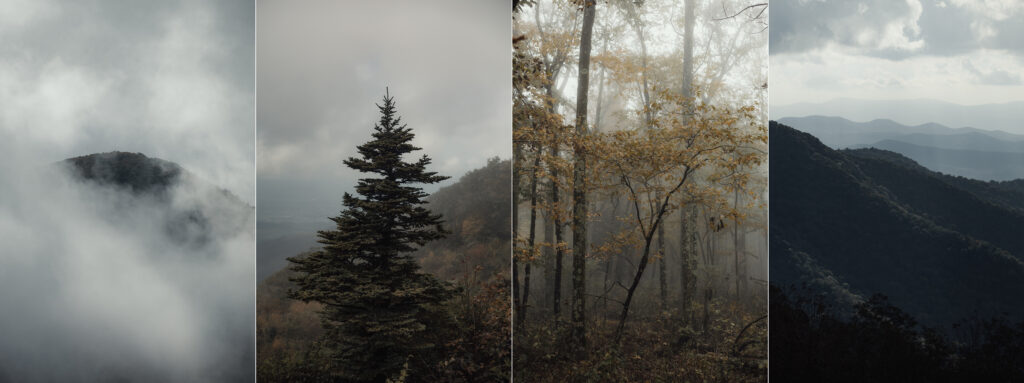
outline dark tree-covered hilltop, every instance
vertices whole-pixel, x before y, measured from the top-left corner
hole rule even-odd
[[[150,158],[141,153],[136,153],[113,151],[115,152],[99,153],[71,158],[64,161],[75,176],[98,183],[127,188],[136,193],[152,192],[157,193],[164,191],[179,181],[183,173],[183,169],[175,163],[156,158]]]
[[[142,205],[159,207],[163,213],[158,218],[162,218],[165,234],[176,244],[194,249],[210,244],[216,238],[248,230],[255,210],[229,191],[207,183],[173,162],[136,153],[114,151],[70,158],[58,163],[75,179],[102,189],[114,191],[122,199],[118,206],[126,208]]]

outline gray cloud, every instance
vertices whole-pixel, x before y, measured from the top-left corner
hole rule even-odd
[[[510,118],[510,8],[502,2],[459,1],[396,1],[351,3],[317,0],[289,1],[266,1],[258,3],[258,66],[259,220],[302,216],[309,219],[322,219],[337,213],[342,192],[350,189],[360,175],[342,166],[342,160],[356,154],[355,146],[369,139],[372,127],[379,117],[375,103],[379,103],[387,86],[396,98],[399,114],[417,136],[416,142],[434,161],[433,169],[454,177],[485,164],[488,157],[511,155]]]
[[[770,53],[793,53],[819,48],[831,43],[870,51],[876,54],[900,55],[920,49],[921,41],[917,19],[921,11],[920,4],[915,0],[907,1],[875,0],[857,1],[780,0],[771,3]]]
[[[772,16],[770,32],[770,49],[772,54],[797,53],[825,47],[831,44],[852,49],[866,55],[897,60],[920,55],[947,56],[967,53],[980,49],[1006,50],[1024,56],[1024,44],[1019,37],[1024,31],[1024,7],[1011,1],[997,0],[982,1],[962,0],[913,0],[901,1],[879,0],[851,1],[779,0],[772,3]]]
[[[0,100],[5,107],[0,112],[0,129],[22,136],[39,147],[38,158],[53,161],[78,155],[115,150],[135,151],[177,162],[213,183],[231,190],[247,201],[253,202],[254,143],[253,4],[246,1],[203,2],[191,0],[163,2],[119,2],[94,0],[78,2],[37,1],[4,3],[7,11],[24,12],[25,16],[15,21],[0,19]]]
[[[997,69],[987,72],[983,72],[974,66],[968,59],[963,62],[964,69],[976,77],[978,83],[988,85],[1006,86],[1021,85],[1022,81],[1020,75],[1008,72],[1008,71]]]

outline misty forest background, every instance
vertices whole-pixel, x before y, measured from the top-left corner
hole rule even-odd
[[[513,339],[515,380],[538,382],[587,381],[765,381],[766,373],[767,247],[766,215],[767,143],[767,4],[732,1],[612,1],[522,1],[514,3],[513,123],[514,177]]]

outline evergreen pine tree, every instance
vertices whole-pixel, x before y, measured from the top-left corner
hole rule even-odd
[[[321,320],[326,331],[322,343],[333,374],[345,381],[381,382],[406,374],[417,355],[434,347],[427,339],[427,320],[439,305],[452,296],[452,287],[423,272],[411,255],[417,247],[446,236],[440,215],[432,213],[424,207],[427,194],[414,184],[433,184],[449,178],[425,170],[431,161],[425,154],[416,162],[404,162],[403,155],[421,149],[410,144],[414,134],[397,118],[394,99],[386,94],[383,105],[377,105],[382,116],[374,128],[373,139],[357,147],[362,158],[351,157],[343,162],[348,167],[374,176],[358,180],[355,196],[345,193],[343,197],[344,208],[339,216],[331,218],[336,224],[336,230],[318,232],[323,249],[306,257],[288,258],[297,274],[292,280],[298,288],[289,292],[291,298],[322,303]]]

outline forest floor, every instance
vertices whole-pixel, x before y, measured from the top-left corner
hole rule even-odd
[[[764,310],[745,311],[734,307],[721,307],[716,305],[707,332],[695,331],[676,315],[670,314],[632,318],[628,321],[620,344],[615,345],[613,341],[617,320],[598,319],[587,324],[588,353],[583,360],[574,361],[567,347],[566,326],[561,324],[562,330],[553,330],[550,317],[543,322],[529,323],[514,336],[515,380],[545,383],[612,381],[621,382],[767,382],[767,323],[762,318]]]

